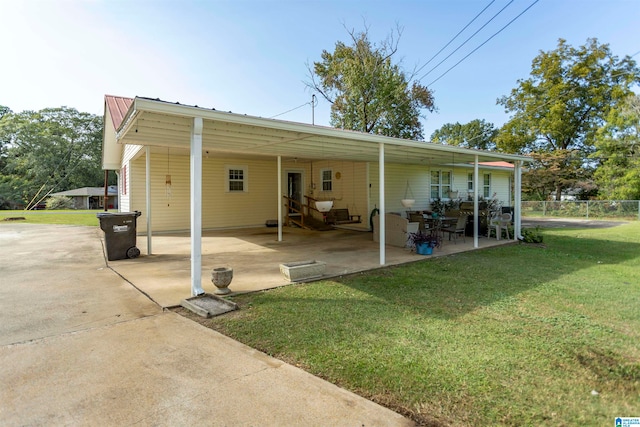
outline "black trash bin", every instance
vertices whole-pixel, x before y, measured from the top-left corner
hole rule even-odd
[[[140,255],[140,251],[136,246],[136,227],[137,217],[141,215],[140,211],[125,213],[117,213],[105,212],[97,213],[101,228],[105,234],[107,257],[109,261],[131,258],[135,258]]]

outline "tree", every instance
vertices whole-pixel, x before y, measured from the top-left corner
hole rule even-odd
[[[309,69],[311,80],[308,86],[322,95],[331,105],[330,124],[336,127],[401,138],[419,140],[423,139],[423,128],[420,120],[421,110],[434,111],[434,101],[432,92],[426,87],[411,81],[398,65],[392,63],[391,58],[397,51],[398,45],[393,33],[377,47],[368,40],[368,29],[361,33],[348,32],[352,42],[351,47],[340,41],[336,43],[334,53],[324,50],[321,55],[322,61],[313,63],[313,70]]]
[[[596,152],[593,157],[601,163],[593,175],[599,187],[599,196],[608,199],[617,199],[636,200],[640,199],[640,95],[629,96],[624,104],[611,110],[608,116],[606,125],[599,129],[596,140]]]
[[[72,108],[63,107],[45,109],[37,112],[27,111],[16,114],[11,112],[0,119],[0,137],[5,151],[1,166],[3,194],[10,194],[12,203],[21,202],[26,205],[38,194],[38,199],[51,191],[61,191],[77,187],[102,185],[104,177],[101,166],[102,117],[80,112]]]
[[[628,56],[620,60],[610,52],[609,45],[599,45],[596,39],[588,39],[586,45],[576,48],[570,46],[561,38],[555,50],[540,53],[532,62],[531,78],[520,80],[509,96],[501,97],[497,102],[505,107],[505,111],[514,114],[500,131],[497,140],[498,149],[509,152],[530,153],[571,153],[571,158],[579,154],[583,162],[569,162],[566,166],[576,168],[574,175],[584,175],[589,169],[588,157],[594,150],[596,132],[612,109],[632,93],[631,87],[640,81],[640,74],[635,62]],[[556,200],[560,199],[561,193],[570,183],[564,179],[555,183]],[[531,173],[535,173],[538,169],[532,169]]]
[[[444,125],[430,136],[432,142],[458,146],[468,148],[487,150],[494,150],[496,145],[495,141],[498,131],[493,124],[480,119],[476,119],[464,125],[457,122],[454,124],[449,123]]]

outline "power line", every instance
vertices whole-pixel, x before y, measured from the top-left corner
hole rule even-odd
[[[490,6],[495,2],[495,0],[491,0],[491,2],[486,6],[468,23],[443,47],[435,54],[423,65],[415,71],[415,74],[419,73],[420,71],[434,59],[445,49],[463,32]]]
[[[452,52],[435,66],[433,67],[417,80],[419,81],[428,75],[438,67],[455,53],[461,48],[484,28],[494,19],[506,9],[515,0],[512,0],[508,3],[493,16],[482,26],[461,44]]]
[[[270,117],[268,118],[272,119],[283,115],[296,110],[305,106],[311,104],[311,102],[304,102],[306,103],[302,104],[301,105],[286,111]]]
[[[526,12],[540,0],[534,0],[529,6],[499,30],[491,36],[481,44],[465,56],[455,64],[437,78],[427,85],[428,88],[448,73],[454,68],[483,46],[493,38],[500,33],[505,29]]]

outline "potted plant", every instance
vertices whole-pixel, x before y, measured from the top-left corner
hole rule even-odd
[[[435,197],[437,198],[432,199],[430,205],[432,213],[433,218],[437,218],[444,215],[444,211],[445,207],[444,202],[442,201],[440,197]]]
[[[415,249],[417,254],[426,255],[432,254],[433,248],[439,246],[441,242],[439,235],[426,234],[419,232],[415,233],[410,233],[409,240],[412,245]]]

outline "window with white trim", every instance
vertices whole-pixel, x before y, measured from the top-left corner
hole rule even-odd
[[[242,192],[248,192],[248,166],[226,166],[226,191],[235,193]]]
[[[467,180],[467,191],[469,192],[473,192],[474,187],[473,184],[474,180],[473,178],[474,174],[472,173],[468,173]]]
[[[483,196],[486,200],[487,199],[491,197],[491,174],[483,174]]]
[[[431,171],[430,197],[433,199],[440,198],[449,197],[449,192],[451,189],[451,171]]]
[[[332,191],[332,169],[322,169],[320,173],[321,177],[322,191]]]
[[[121,194],[126,196],[127,192],[127,165],[124,165],[121,170],[121,175],[120,173],[121,179]]]

